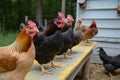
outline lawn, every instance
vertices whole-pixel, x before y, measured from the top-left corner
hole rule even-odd
[[[3,46],[11,44],[16,38],[18,34],[18,32],[11,32],[7,34],[1,33],[0,34],[0,46]]]

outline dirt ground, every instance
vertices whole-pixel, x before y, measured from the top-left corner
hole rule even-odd
[[[114,77],[110,78],[110,76],[109,76],[107,71],[104,69],[103,65],[99,64],[92,64],[91,62],[90,67],[90,80],[120,80],[120,69],[116,70],[114,74],[112,74],[113,76]],[[73,80],[82,80],[77,78],[76,78]]]

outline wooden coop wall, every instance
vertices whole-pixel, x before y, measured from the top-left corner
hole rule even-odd
[[[99,32],[98,33],[92,40],[95,41],[99,42],[98,43],[95,48],[98,47],[103,47],[105,50],[109,55],[114,55],[112,56],[119,54],[120,54],[120,15],[118,9],[119,11],[120,1],[120,0],[87,0],[86,3],[86,8],[84,9],[81,8],[80,5],[81,0],[77,0],[76,18],[77,20],[80,17],[84,18],[83,19],[83,24],[86,25],[90,25],[92,19],[94,19],[96,21]],[[90,60],[94,63],[101,63],[100,59],[99,58],[98,54],[95,49],[94,49],[92,57],[92,60]]]

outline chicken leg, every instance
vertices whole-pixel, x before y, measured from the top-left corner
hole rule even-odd
[[[108,73],[109,75],[112,80],[113,75],[109,72]]]
[[[41,74],[45,74],[44,73],[48,74],[52,74],[53,73],[49,70],[45,70],[45,69],[43,65],[40,65],[42,72],[41,70]]]
[[[70,51],[71,55],[73,52],[71,48]]]
[[[52,60],[51,62],[51,66],[54,68],[62,68],[62,65],[58,64],[55,64]]]

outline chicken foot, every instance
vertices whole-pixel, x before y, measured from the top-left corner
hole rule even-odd
[[[51,66],[54,68],[62,68],[62,65],[58,64],[55,64],[52,60],[51,62]]]
[[[40,65],[42,72],[41,70],[41,74],[51,74],[53,73],[49,70],[45,70],[44,66],[42,65]]]
[[[70,56],[66,53],[64,53],[64,57],[67,61],[67,59],[72,59],[71,56]]]
[[[83,41],[86,43],[89,43],[89,40],[87,39]]]

